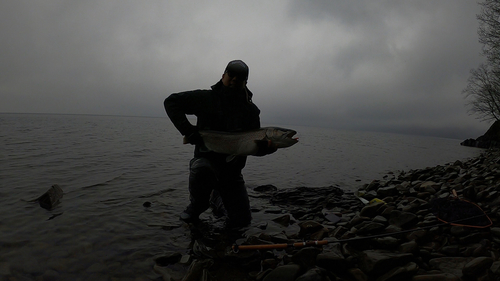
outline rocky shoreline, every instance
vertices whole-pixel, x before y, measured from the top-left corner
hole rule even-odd
[[[347,280],[362,281],[411,280],[415,281],[490,280],[500,280],[500,193],[500,151],[488,150],[477,158],[416,170],[389,174],[362,186],[354,195],[334,186],[317,188],[305,187],[283,190],[270,186],[257,187],[250,194],[253,200],[267,201],[254,210],[254,225],[239,231],[219,231],[216,220],[194,227],[192,249],[189,255],[170,253],[156,258],[155,270],[163,280],[299,280]],[[288,244],[285,248],[235,251],[231,248],[235,242],[239,246]],[[474,203],[475,213],[467,213],[468,209],[445,204],[463,199]],[[323,241],[324,245],[295,247],[289,244],[315,240]],[[186,269],[183,273],[178,271],[179,265]],[[488,226],[489,219],[493,225]]]

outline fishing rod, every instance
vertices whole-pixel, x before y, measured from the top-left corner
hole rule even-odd
[[[318,240],[312,241],[308,241],[292,243],[271,244],[249,245],[240,245],[234,244],[232,247],[233,252],[237,253],[241,250],[252,250],[273,249],[300,248],[310,246],[317,246],[326,245],[330,243],[343,243],[355,241],[360,241],[370,239],[379,238],[401,234],[423,230],[430,228],[437,227],[445,225],[453,225],[458,222],[474,219],[486,216],[490,222],[490,224],[486,226],[474,226],[477,228],[485,228],[491,226],[492,224],[491,220],[485,212],[484,214],[457,220],[450,222],[443,222],[439,224],[421,227],[414,229],[403,230],[397,232],[374,235],[361,237],[357,237],[345,239],[336,240],[330,239]]]

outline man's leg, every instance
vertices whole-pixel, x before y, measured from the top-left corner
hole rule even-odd
[[[220,195],[221,197],[228,215],[228,227],[241,227],[249,225],[251,221],[251,216],[250,205],[248,195],[243,177],[241,173],[225,178],[221,186]]]
[[[181,212],[180,219],[186,222],[192,222],[198,220],[199,215],[209,208],[209,200],[211,191],[218,181],[210,161],[204,158],[193,158],[190,162],[189,188],[190,196],[190,203],[184,212]]]

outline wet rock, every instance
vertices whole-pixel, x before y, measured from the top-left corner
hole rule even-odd
[[[314,247],[305,247],[307,248],[300,249],[297,253],[293,254],[292,258],[292,262],[299,265],[304,268],[308,268],[316,264],[316,257],[321,253],[321,249]]]
[[[278,190],[274,185],[261,185],[263,186],[259,186],[254,189],[255,191],[260,192],[274,192]]]
[[[88,267],[86,271],[87,272],[91,273],[106,272],[107,268],[107,266],[101,263],[95,263]]]
[[[37,199],[37,200],[42,208],[49,210],[53,209],[56,205],[58,205],[63,196],[63,191],[58,184],[54,184],[49,190]]]
[[[332,252],[324,252],[326,253],[321,253],[317,255],[316,260],[316,265],[320,267],[324,268],[334,273],[339,274],[345,274],[348,268],[347,267],[348,264],[346,260],[341,254],[337,254]]]
[[[368,277],[363,271],[358,268],[352,268],[348,270],[350,276],[353,280],[358,281],[368,281]]]
[[[417,223],[418,218],[415,214],[407,212],[397,211],[399,210],[393,210],[390,215],[389,222],[390,224],[395,225],[399,227],[406,228],[410,227]]]
[[[176,252],[170,252],[158,257],[157,257],[154,259],[156,264],[160,266],[166,266],[170,264],[174,264],[180,261],[180,260],[182,256],[180,253]]]
[[[377,190],[377,195],[382,198],[386,198],[385,197],[398,195],[399,191],[397,186],[391,185],[393,186],[382,187]]]
[[[59,272],[58,272],[54,270],[46,270],[42,276],[43,281],[53,281],[60,280],[60,276]]]
[[[378,246],[382,249],[392,249],[397,248],[400,244],[400,243],[399,239],[393,237],[387,236],[388,237],[383,237],[374,239],[374,240]],[[409,253],[411,252],[406,252]]]
[[[385,204],[384,202],[374,202],[376,203],[371,203],[367,205],[363,208],[361,210],[359,216],[373,218],[378,215],[378,210],[381,206]]]
[[[448,273],[458,277],[462,276],[462,268],[463,268],[465,264],[466,264],[473,259],[472,258],[460,257],[444,257],[440,258],[436,258],[432,259],[429,261],[429,265],[433,268],[438,269],[442,272],[444,273]]]
[[[461,281],[461,278],[458,277],[452,274],[446,273],[442,273],[444,274],[426,274],[415,276],[413,276],[412,281]]]
[[[368,222],[359,228],[356,233],[359,235],[373,234],[379,232],[384,229],[385,229],[385,225],[380,223],[372,222]]]
[[[464,266],[462,270],[463,274],[470,277],[475,276],[479,276],[485,273],[486,270],[490,268],[494,261],[492,258],[488,257],[479,257],[474,259],[466,264]]]
[[[269,274],[264,277],[263,281],[292,281],[296,279],[299,275],[300,269],[301,269],[299,265],[295,264],[289,264],[282,266],[278,267],[270,272]]]
[[[325,269],[317,267],[309,269],[306,273],[305,273],[294,280],[297,281],[325,281],[330,280],[328,277],[328,273]]]
[[[498,276],[496,277],[500,276],[500,261],[496,261],[494,262],[493,262],[490,268],[490,275],[493,276]]]
[[[409,242],[401,244],[399,247],[399,252],[404,253],[417,253],[419,249],[418,244],[414,240]]]
[[[414,255],[406,253],[402,254],[385,251],[371,250],[366,250],[358,257],[360,262],[358,267],[364,272],[370,276],[378,276],[389,271],[395,267],[402,266],[412,261]]]
[[[287,214],[276,218],[271,221],[273,221],[281,225],[286,227],[289,226],[291,218],[290,219],[290,215]]]
[[[410,280],[413,275],[417,272],[418,268],[419,268],[417,264],[413,262],[410,262],[404,266],[398,267],[396,267],[390,270],[389,271],[378,278],[377,277],[377,281],[401,280]]]
[[[318,231],[324,228],[325,227],[321,224],[315,221],[303,221],[305,222],[301,222],[298,224],[300,228],[299,234],[302,238],[303,237],[309,234],[309,235]]]
[[[157,273],[161,275],[163,280],[169,281],[172,280],[172,269],[165,267],[160,266],[156,264],[153,266],[153,270]]]

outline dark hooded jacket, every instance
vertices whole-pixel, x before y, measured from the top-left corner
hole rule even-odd
[[[212,130],[230,132],[237,132],[260,128],[260,111],[256,105],[251,102],[252,94],[248,88],[238,91],[224,86],[221,80],[208,90],[197,90],[171,94],[168,98],[165,99],[164,106],[167,113],[172,122],[182,135],[189,135],[196,130]],[[214,159],[225,159],[227,155],[211,152],[203,152],[200,146],[196,144],[195,151],[195,157],[206,157]],[[195,115],[197,118],[197,123],[194,127],[188,120],[186,115]],[[243,159],[243,166],[245,157],[238,157]]]

